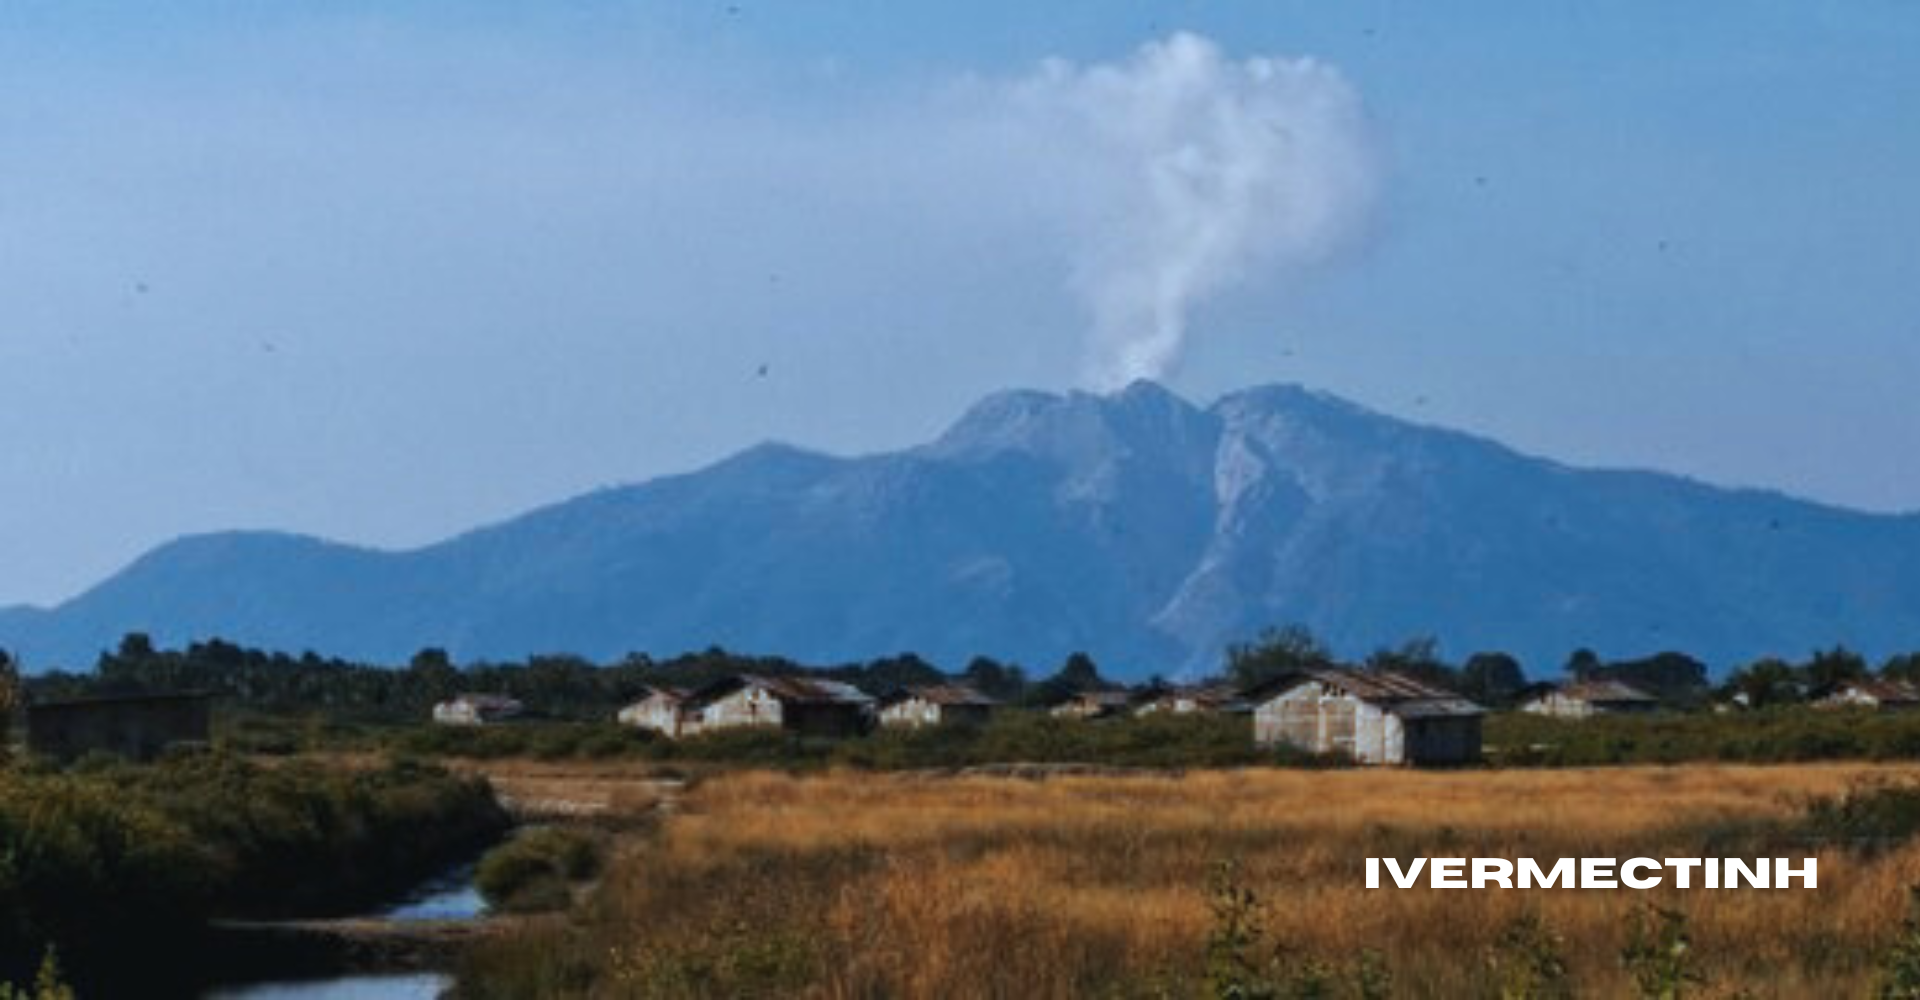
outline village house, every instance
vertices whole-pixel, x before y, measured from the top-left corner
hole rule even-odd
[[[615,718],[620,724],[654,731],[669,738],[678,738],[698,733],[700,725],[700,717],[690,692],[684,689],[660,686],[651,687],[645,697],[620,709]]]
[[[977,725],[985,723],[998,703],[971,687],[957,684],[904,687],[890,692],[878,701],[879,722],[883,726],[917,727],[931,725]]]
[[[1889,679],[1863,679],[1841,683],[1813,703],[1819,708],[1867,708],[1885,711],[1905,710],[1920,706],[1920,687],[1905,681]]]
[[[437,724],[477,726],[507,721],[523,714],[524,706],[519,700],[504,695],[483,693],[463,693],[437,704],[432,709],[432,720]]]
[[[1259,745],[1289,745],[1312,752],[1350,755],[1357,762],[1372,764],[1462,764],[1480,761],[1483,708],[1457,695],[1396,673],[1369,673],[1348,669],[1317,669],[1297,673],[1255,689],[1247,698],[1254,704],[1255,740]]]
[[[700,732],[743,727],[775,727],[805,735],[841,737],[864,734],[871,728],[874,717],[874,699],[850,684],[823,679],[783,676],[738,675],[708,686],[693,697]]]
[[[1232,687],[1212,686],[1208,687],[1166,687],[1155,690],[1137,702],[1133,713],[1143,716],[1163,713],[1177,715],[1202,714],[1244,714],[1252,709]]]
[[[210,738],[211,696],[198,692],[166,694],[101,697],[51,702],[33,702],[26,705],[27,745],[29,752],[65,762],[99,751],[139,761],[151,760],[174,746],[206,746]]]
[[[1520,710],[1527,713],[1566,718],[1583,718],[1596,715],[1644,713],[1659,710],[1660,704],[1657,698],[1628,684],[1614,680],[1595,680],[1544,686],[1520,704]]]
[[[1049,709],[1050,714],[1057,718],[1096,719],[1122,715],[1129,711],[1133,703],[1133,693],[1123,689],[1102,689],[1078,692]]]

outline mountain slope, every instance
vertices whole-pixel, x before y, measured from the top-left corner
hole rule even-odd
[[[1720,663],[1841,641],[1876,652],[1920,646],[1920,518],[1862,515],[1761,492],[1720,490],[1666,475],[1567,469],[1467,435],[1400,422],[1325,395],[1283,385],[1244,391],[1201,409],[1143,382],[1111,396],[1007,392],[982,400],[934,443],[892,454],[842,459],[766,444],[698,472],[588,495],[419,550],[388,554],[287,535],[249,533],[188,537],[155,550],[103,584],[56,608],[0,610],[0,644],[18,649],[31,665],[83,665],[126,630],[146,630],[167,643],[216,634],[245,643],[395,661],[430,643],[468,659],[562,650],[600,657],[721,645],[827,662],[913,650],[954,667],[982,652],[1046,668],[1077,648],[1131,675],[1211,668],[1225,645],[1275,623],[1304,622],[1348,653],[1428,633],[1453,652],[1503,647],[1546,669],[1579,644],[1622,655],[1679,647]]]

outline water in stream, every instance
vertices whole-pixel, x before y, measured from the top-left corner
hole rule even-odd
[[[433,1000],[451,985],[451,978],[440,973],[408,973],[404,974],[357,974],[324,979],[261,982],[224,986],[208,992],[203,1000]],[[474,883],[474,866],[466,865],[420,885],[401,900],[371,915],[395,922],[469,920],[485,916],[487,906]]]
[[[220,988],[206,994],[205,1000],[434,1000],[451,985],[450,977],[433,973],[386,975],[360,975],[321,980],[259,983]]]

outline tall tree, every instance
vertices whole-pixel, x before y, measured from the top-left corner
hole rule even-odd
[[[1802,669],[1810,688],[1816,695],[1825,693],[1843,684],[1868,678],[1870,672],[1865,658],[1841,645],[1828,650],[1817,651]]]
[[[1459,688],[1463,694],[1483,704],[1499,706],[1507,704],[1526,684],[1524,673],[1518,659],[1504,652],[1482,652],[1471,655],[1461,667]]]
[[[17,661],[9,651],[0,649],[0,760],[4,760],[8,753],[11,721],[15,713],[22,707],[24,698]]]
[[[1582,682],[1595,679],[1602,665],[1600,657],[1591,649],[1582,647],[1571,654],[1564,668],[1564,673],[1573,680]]]
[[[1726,690],[1729,695],[1736,696],[1748,707],[1759,708],[1799,701],[1802,691],[1797,672],[1790,664],[1776,658],[1765,658],[1739,668],[1727,679]]]
[[[1227,652],[1229,677],[1239,688],[1248,689],[1278,678],[1304,670],[1325,668],[1334,664],[1331,652],[1304,626],[1291,625],[1278,629],[1266,629],[1253,643],[1232,645]]]

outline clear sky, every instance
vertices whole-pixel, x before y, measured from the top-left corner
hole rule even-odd
[[[1300,381],[1400,415],[1470,429],[1570,463],[1645,466],[1879,510],[1920,510],[1920,5],[1897,2],[1549,3],[815,3],[14,3],[0,12],[0,603],[58,601],[175,534],[233,527],[283,528],[382,546],[415,545],[590,488],[692,468],[767,437],[848,452],[922,441],[985,391],[1098,383],[1106,327],[1177,304],[1179,350],[1149,352],[1168,384],[1199,401],[1255,382]],[[1190,147],[1251,157],[1226,195],[1128,186]],[[1158,297],[1126,302],[1145,274]]]

